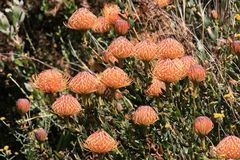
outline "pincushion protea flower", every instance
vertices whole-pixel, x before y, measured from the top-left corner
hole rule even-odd
[[[154,96],[160,96],[158,95],[162,94],[162,90],[165,90],[166,88],[166,87],[165,83],[161,81],[156,79],[157,78],[154,78],[151,83],[151,84],[145,92],[147,95]]]
[[[30,103],[28,99],[25,98],[21,98],[17,100],[16,104],[17,110],[24,114],[28,112],[30,108]]]
[[[189,70],[192,65],[197,64],[197,60],[196,62],[192,56],[185,56],[180,59],[182,60],[186,71],[186,75],[183,76],[185,77],[186,76]]]
[[[86,140],[84,144],[84,147],[88,149],[93,152],[98,153],[106,153],[112,150],[117,147],[117,143],[108,133],[103,130],[99,130],[90,135]]]
[[[158,4],[160,7],[164,7],[170,4],[170,2],[171,4],[173,0],[155,0]]]
[[[216,149],[217,155],[219,158],[234,159],[239,159],[240,157],[240,138],[239,138],[235,136],[228,136],[226,137],[222,140],[220,142],[217,146]]]
[[[69,86],[69,89],[74,92],[82,94],[88,94],[96,91],[98,86],[98,82],[99,84],[97,77],[96,77],[89,72],[87,71],[82,71],[84,72],[79,72],[76,76],[72,78],[68,86]]]
[[[101,74],[100,79],[105,85],[111,88],[117,89],[118,88],[124,87],[130,85],[132,80],[128,77],[127,73],[126,73],[121,69],[117,67],[110,67],[112,68],[108,68]]]
[[[148,106],[140,106],[140,108],[139,106],[135,112],[134,112],[132,116],[132,121],[133,119],[134,123],[144,125],[149,125],[154,123],[158,120],[158,116],[156,112],[152,107]]]
[[[40,128],[35,131],[35,136],[38,141],[42,142],[46,140],[47,139],[47,135],[46,131],[42,128]]]
[[[133,55],[137,58],[141,60],[149,61],[155,58],[156,56],[157,50],[158,52],[158,47],[155,43],[145,40],[146,41],[139,42],[134,48]]]
[[[205,70],[202,66],[198,64],[193,64],[195,65],[192,65],[188,71],[187,76],[188,74],[188,78],[192,81],[200,82],[205,80],[206,75],[206,71]]]
[[[93,31],[97,33],[103,33],[107,32],[111,30],[111,25],[107,20],[106,18],[101,16],[102,17],[98,17],[96,21],[95,22],[95,23],[92,28]]]
[[[124,37],[121,36],[116,39],[112,41],[112,42],[107,49],[107,52],[109,52],[114,56],[117,58],[126,58],[130,56],[131,56],[132,51],[133,51],[134,46],[133,45],[129,40]]]
[[[162,60],[158,60],[158,61],[155,65],[153,69],[153,76],[158,79],[162,81],[171,82],[175,82],[182,79],[185,74],[186,76],[186,72],[183,61],[181,61],[181,60],[177,58],[172,60],[168,59]]]
[[[231,44],[231,50],[236,53],[240,54],[240,40],[238,41],[233,41]]]
[[[100,80],[97,87],[97,91],[96,92],[101,95],[104,94],[107,88],[107,87],[104,83],[103,84]]]
[[[197,134],[199,134],[205,136],[213,129],[213,124],[211,120],[212,119],[207,118],[209,117],[204,116],[200,116],[196,118],[193,124],[193,128]]]
[[[52,105],[52,108],[54,112],[60,116],[72,116],[77,114],[82,110],[81,106],[76,98],[69,94],[65,94],[58,98],[57,99]]]
[[[165,39],[161,41],[160,42],[158,46],[159,48],[157,49],[159,49],[157,53],[159,58],[171,58],[169,59],[179,58],[184,56],[185,52],[183,45],[176,40],[172,38],[169,38]]]
[[[62,75],[61,72],[56,69],[48,69],[41,72],[41,73],[36,76],[33,76],[33,87],[37,88],[38,89],[43,92],[49,93],[53,93],[61,91],[65,89],[67,85],[68,81],[68,79],[67,77]]]
[[[128,31],[130,27],[129,23],[128,22],[128,21],[120,19],[121,20],[117,20],[114,24],[114,27],[118,34],[123,35],[125,35]]]
[[[84,30],[91,29],[92,27],[95,23],[97,19],[97,17],[91,12],[87,9],[85,8],[80,8],[76,10],[71,16],[68,20],[67,27],[72,28],[70,29],[80,30]]]
[[[119,15],[120,13],[120,7],[119,9],[118,5],[109,3],[105,3],[107,4],[104,4],[103,13],[104,17],[106,17],[106,19],[107,19],[109,23],[114,24],[117,20],[121,19]]]

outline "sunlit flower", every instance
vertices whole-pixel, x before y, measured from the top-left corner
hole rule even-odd
[[[220,113],[215,113],[213,114],[215,119],[225,118],[224,117],[226,116],[224,114]]]

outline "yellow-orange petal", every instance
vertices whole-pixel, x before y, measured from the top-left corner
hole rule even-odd
[[[72,78],[69,84],[69,89],[74,92],[82,94],[87,94],[92,93],[96,91],[97,91],[98,83],[99,83],[97,77],[96,77],[89,72],[87,71],[82,71],[84,72],[79,72],[76,76]]]
[[[202,66],[198,64],[193,64],[195,65],[192,65],[188,71],[187,76],[188,74],[188,78],[192,81],[200,82],[205,80],[206,75],[206,71],[205,70]]]
[[[114,56],[117,58],[126,58],[130,56],[133,51],[134,46],[133,45],[129,40],[124,37],[121,36],[116,39],[112,41],[112,42],[107,49],[107,52],[109,52]]]
[[[87,9],[85,8],[80,8],[76,10],[71,16],[68,20],[67,26],[72,29],[79,30],[84,30],[91,29],[92,27],[95,23],[97,19],[97,17],[91,12]]]
[[[68,79],[62,75],[62,73],[56,69],[48,69],[43,71],[35,77],[34,76],[33,83],[33,87],[37,88],[38,89],[43,92],[49,93],[53,93],[61,91],[65,89],[67,85]]]
[[[52,105],[52,108],[54,112],[60,116],[72,116],[78,114],[82,109],[80,104],[76,98],[69,94],[65,94],[58,98],[56,100]]]
[[[97,33],[103,33],[107,32],[111,30],[111,25],[106,18],[101,16],[102,17],[98,17],[96,21],[95,22],[95,23],[92,28],[93,31]]]
[[[217,152],[217,154],[218,158],[235,159],[239,159],[240,157],[240,138],[235,136],[228,136],[226,137],[222,140],[220,142],[217,146],[216,148]]]
[[[145,91],[146,94],[152,96],[160,96],[158,95],[162,94],[162,90],[165,90],[166,88],[166,87],[165,83],[159,80],[155,79],[153,79],[150,86]]]
[[[145,40],[146,41],[139,42],[134,48],[133,55],[137,58],[141,60],[149,61],[155,58],[156,58],[156,54],[158,51],[158,47],[155,43]]]
[[[153,69],[153,76],[162,81],[169,82],[175,82],[181,80],[186,74],[186,72],[183,61],[181,61],[181,60],[177,58],[172,60],[170,59],[158,60],[158,61],[155,65]]]
[[[157,113],[152,107],[148,106],[141,106],[133,113],[132,117],[132,121],[133,119],[134,123],[144,125],[149,125],[154,123],[158,120],[158,116]]]
[[[202,135],[206,136],[213,128],[213,124],[211,120],[212,119],[207,118],[209,117],[204,116],[200,116],[196,118],[193,124],[193,127],[196,133]]]
[[[115,148],[117,147],[117,143],[108,133],[103,130],[99,130],[90,135],[86,140],[84,144],[84,147],[88,149],[93,152],[98,153],[106,153],[111,151]]]
[[[128,73],[126,73],[121,69],[117,67],[110,67],[112,68],[107,68],[100,76],[100,80],[107,86],[111,88],[117,89],[118,88],[124,87],[130,85],[132,81],[127,74]]]
[[[157,56],[161,58],[168,58],[172,59],[176,58],[180,58],[184,56],[185,52],[184,48],[182,44],[176,40],[172,38],[168,38],[166,39],[165,39],[161,41],[160,42],[158,46],[159,47],[158,49]]]

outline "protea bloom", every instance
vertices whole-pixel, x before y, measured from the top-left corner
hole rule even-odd
[[[156,112],[152,107],[148,106],[141,106],[133,113],[132,117],[132,121],[133,119],[134,123],[144,125],[149,125],[154,123],[158,120],[158,116]]]
[[[211,120],[212,119],[207,118],[209,117],[203,116],[199,116],[201,117],[197,117],[194,122],[193,124],[193,128],[197,134],[199,134],[205,136],[213,129],[213,124]]]
[[[111,88],[117,89],[118,88],[124,87],[130,85],[132,80],[129,77],[123,70],[117,67],[110,67],[112,68],[108,68],[101,74],[100,79],[105,85]]]
[[[109,3],[106,3],[104,6],[103,11],[102,9],[104,17],[106,17],[106,19],[107,19],[109,23],[113,24],[118,20],[122,18],[119,16],[120,12],[120,7],[119,9],[118,5]]]
[[[81,106],[76,98],[69,94],[65,94],[58,98],[57,99],[52,105],[52,108],[54,112],[60,116],[72,116],[77,114],[82,110]]]
[[[184,56],[185,52],[184,48],[182,44],[176,40],[171,38],[166,38],[168,39],[165,39],[161,41],[160,42],[158,46],[159,48],[157,49],[159,49],[157,53],[158,54],[157,56],[161,58],[168,58],[172,59],[176,58],[180,58]]]
[[[192,56],[185,56],[180,59],[184,62],[183,63],[186,71],[186,75],[192,65],[197,64],[197,63]],[[185,74],[184,76],[186,76]]]
[[[188,74],[188,78],[192,81],[199,82],[204,81],[206,76],[206,72],[204,68],[200,65],[199,64],[196,64],[192,65],[188,71],[187,76]]]
[[[231,50],[236,53],[239,54],[240,54],[240,40],[238,41],[233,41],[231,44]]]
[[[30,103],[28,99],[25,98],[21,98],[17,100],[16,104],[17,110],[24,114],[28,112],[30,108]]]
[[[97,19],[97,17],[91,12],[87,9],[85,8],[80,8],[76,10],[71,16],[68,20],[67,27],[72,28],[70,29],[80,30],[84,30],[91,29],[92,27],[95,23]]]
[[[128,22],[128,21],[120,19],[121,20],[117,20],[114,24],[114,27],[118,34],[123,35],[125,35],[128,31],[130,27],[129,23]]]
[[[76,76],[72,78],[69,84],[69,89],[74,92],[82,94],[88,94],[97,91],[98,84],[99,82],[97,78],[89,72],[87,71],[82,71],[84,72],[79,72]]]
[[[90,135],[86,140],[84,144],[84,147],[88,149],[93,152],[98,153],[106,153],[112,150],[117,147],[117,142],[106,132],[102,130],[99,130]]]
[[[104,94],[107,88],[107,87],[104,83],[103,84],[100,80],[97,87],[97,91],[96,92],[101,95]]]
[[[92,28],[93,31],[97,33],[103,33],[107,32],[111,30],[111,25],[106,18],[101,16],[102,17],[98,17],[96,21],[95,22],[95,23]]]
[[[175,82],[182,79],[186,72],[183,61],[177,58],[172,60],[168,59],[162,60],[158,60],[158,61],[155,65],[153,69],[153,76],[162,81],[169,82]]]
[[[160,7],[164,7],[170,4],[173,0],[155,0],[158,4]]]
[[[145,92],[147,95],[154,96],[160,96],[158,95],[162,94],[162,90],[165,90],[166,88],[166,87],[165,83],[161,81],[154,78],[151,83],[151,84]]]
[[[149,61],[155,58],[156,56],[157,51],[158,53],[158,47],[155,43],[145,40],[146,41],[139,42],[134,48],[134,50],[133,55],[137,58],[141,60]]]
[[[235,136],[228,136],[226,137],[222,140],[220,142],[217,146],[216,148],[217,152],[217,156],[220,158],[233,159],[239,159],[240,157],[240,138],[239,138]]]
[[[61,91],[65,89],[67,85],[68,79],[64,76],[63,76],[61,72],[56,69],[48,69],[41,72],[41,73],[34,77],[33,78],[33,87],[37,88],[38,89],[43,92],[49,93],[53,93]]]
[[[130,56],[132,52],[134,47],[132,43],[127,39],[124,37],[121,36],[116,39],[112,41],[112,42],[107,49],[107,52],[109,52],[114,56],[117,58],[126,58]]]
[[[46,131],[42,128],[40,128],[35,131],[35,136],[38,141],[42,142],[46,140],[47,139],[47,135]]]

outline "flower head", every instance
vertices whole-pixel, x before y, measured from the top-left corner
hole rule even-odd
[[[128,31],[130,27],[129,22],[125,20],[120,19],[116,21],[115,20],[114,27],[118,34],[123,35],[125,35]]]
[[[220,142],[217,146],[216,148],[217,152],[217,156],[220,158],[233,159],[239,159],[240,157],[240,138],[239,138],[235,136],[228,136],[226,137],[222,140]]]
[[[57,99],[52,105],[52,108],[54,112],[60,116],[72,116],[79,113],[82,109],[81,106],[76,98],[69,94],[65,94],[58,98]]]
[[[42,72],[33,78],[33,87],[37,88],[38,89],[43,92],[49,93],[53,93],[61,91],[65,89],[67,85],[68,81],[68,79],[62,75],[62,73],[56,69],[49,69],[42,71]]]
[[[17,110],[24,114],[28,112],[30,108],[30,103],[28,99],[25,98],[21,98],[17,100],[16,104]]]
[[[117,143],[108,133],[103,130],[99,130],[90,135],[86,140],[84,144],[84,147],[88,149],[93,152],[98,153],[106,153],[112,150],[117,147]]]
[[[107,19],[109,23],[113,24],[118,20],[122,18],[119,16],[120,12],[120,7],[119,9],[118,5],[109,3],[105,3],[107,4],[104,4],[103,13],[104,17],[106,17],[106,19]]]
[[[149,125],[154,123],[158,120],[158,116],[156,112],[152,107],[148,106],[140,106],[140,108],[139,106],[135,112],[134,112],[132,116],[132,121],[133,119],[134,123],[144,125]]]
[[[111,27],[111,25],[107,20],[106,18],[101,16],[102,17],[98,17],[96,21],[95,22],[95,23],[92,28],[93,31],[97,33],[104,33],[110,31]]]
[[[184,56],[185,52],[184,48],[182,44],[176,40],[171,38],[166,38],[168,39],[165,39],[161,41],[160,42],[158,46],[159,48],[157,49],[159,49],[157,53],[157,56],[161,58],[168,58],[172,59],[176,58],[180,58]]]
[[[97,19],[97,17],[91,12],[87,9],[85,8],[80,8],[76,10],[71,16],[68,20],[67,26],[72,29],[79,30],[84,30],[91,29],[92,27],[95,23]]]
[[[166,87],[165,83],[161,81],[154,78],[151,83],[151,84],[145,92],[147,95],[154,96],[160,96],[158,95],[162,94],[162,90],[165,90],[166,88]]]
[[[213,124],[212,122],[208,117],[204,116],[199,116],[201,117],[197,117],[194,122],[193,125],[193,127],[196,133],[201,135],[206,136],[213,128]]]
[[[200,82],[205,80],[206,75],[206,71],[205,70],[202,66],[198,64],[193,64],[195,65],[192,65],[189,69],[187,74],[189,79],[192,81]]]
[[[99,82],[97,78],[98,77],[96,77],[89,72],[85,71],[81,72],[79,72],[76,76],[72,78],[69,84],[69,88],[74,92],[82,94],[87,94],[97,91],[98,84]]]
[[[46,131],[42,128],[40,128],[35,131],[35,136],[38,141],[42,142],[46,140],[47,139],[47,135]]]
[[[155,0],[158,4],[160,7],[164,7],[168,5],[173,1],[171,0]]]
[[[133,55],[137,58],[141,60],[149,61],[155,58],[156,56],[157,51],[158,53],[158,46],[153,42],[145,40],[146,41],[139,42],[134,48],[134,50]]]
[[[132,52],[134,47],[132,43],[129,40],[124,37],[121,36],[116,39],[114,39],[107,49],[107,52],[109,52],[114,56],[117,58],[126,58],[130,56]]]
[[[112,68],[107,68],[100,76],[100,78],[101,82],[102,82],[107,86],[111,88],[114,88],[115,89],[127,86],[131,84],[132,80],[128,77],[127,73],[126,73],[121,69],[117,67],[110,67]]]

